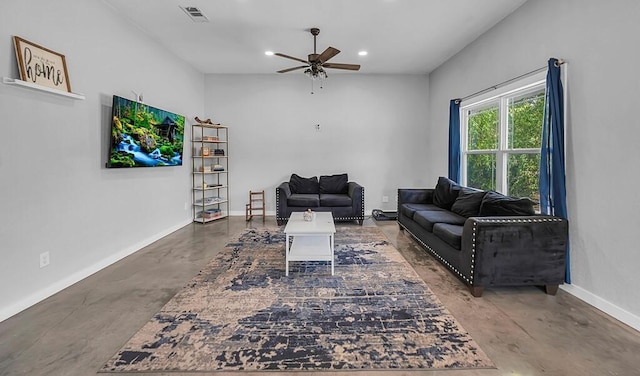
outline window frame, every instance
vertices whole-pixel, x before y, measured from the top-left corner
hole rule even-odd
[[[460,122],[461,168],[461,184],[467,186],[467,155],[490,154],[496,156],[496,173],[495,190],[508,196],[507,172],[508,154],[531,154],[540,153],[541,148],[528,148],[508,149],[508,142],[508,102],[510,98],[523,96],[540,91],[546,92],[546,70],[545,70],[515,81],[484,94],[462,101],[459,108]],[[498,149],[468,150],[468,123],[470,111],[487,108],[494,103],[498,106],[499,115],[498,136]]]

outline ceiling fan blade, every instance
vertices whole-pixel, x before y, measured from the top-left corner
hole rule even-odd
[[[308,65],[306,65],[302,66],[294,67],[278,71],[276,72],[279,73],[284,73],[299,69],[300,69],[308,67]]]
[[[321,64],[323,68],[340,69],[357,71],[360,69],[360,65],[354,64],[331,63],[330,63]]]
[[[318,60],[322,63],[324,63],[341,52],[337,49],[332,47],[328,47],[324,52],[318,56],[317,60]]]
[[[308,61],[295,57],[290,56],[285,54],[279,53],[274,53],[274,55],[290,59],[305,63],[308,63]]]

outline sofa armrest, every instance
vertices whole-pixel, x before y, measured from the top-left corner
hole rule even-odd
[[[355,182],[348,182],[348,192],[347,192],[349,197],[353,198],[357,195],[357,198],[361,198],[361,196],[363,193],[364,188],[362,186]]]
[[[564,283],[567,244],[568,246],[568,221],[560,217],[538,215],[530,216],[472,217],[464,223],[461,250],[465,259],[470,260],[469,269],[461,272],[469,277],[467,282],[472,286],[485,286],[498,285],[503,286],[527,284],[550,285],[558,285]]]
[[[287,200],[291,195],[291,191],[290,187],[289,182],[282,182],[276,189],[276,218],[278,221],[287,220]]]
[[[360,220],[364,219],[364,187],[355,182],[348,182],[348,195],[352,201],[353,215]]]
[[[282,182],[276,189],[280,191],[284,198],[289,198],[291,195],[291,191],[290,187],[289,182]]]

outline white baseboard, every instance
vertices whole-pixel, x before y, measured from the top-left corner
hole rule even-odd
[[[191,223],[191,218],[167,229],[139,242],[116,253],[71,275],[52,284],[47,287],[32,294],[12,305],[4,308],[0,310],[0,322],[1,322],[26,309],[36,304],[93,274],[134,253],[152,243]]]
[[[640,317],[619,307],[612,303],[578,286],[571,284],[560,285],[561,289],[578,298],[590,305],[600,310],[608,315],[637,330],[640,331]]]

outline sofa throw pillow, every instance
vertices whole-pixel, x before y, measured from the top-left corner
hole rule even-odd
[[[457,197],[460,190],[460,186],[455,182],[445,177],[439,177],[434,193],[433,202],[437,206],[447,210],[450,210],[452,205]]]
[[[468,187],[461,187],[461,189],[451,208],[451,211],[462,216],[467,217],[477,216],[480,212],[480,208],[484,195],[485,197],[486,192],[484,191]]]
[[[319,185],[317,177],[315,176],[308,178],[301,177],[296,174],[292,174],[289,182],[291,193],[298,194],[319,194]]]
[[[526,216],[535,214],[534,202],[528,198],[517,198],[506,196],[494,191],[488,191],[483,198],[480,208],[480,216]]]
[[[320,176],[319,183],[319,192],[322,194],[348,194],[348,176],[345,172],[345,174],[340,174],[328,176]]]

